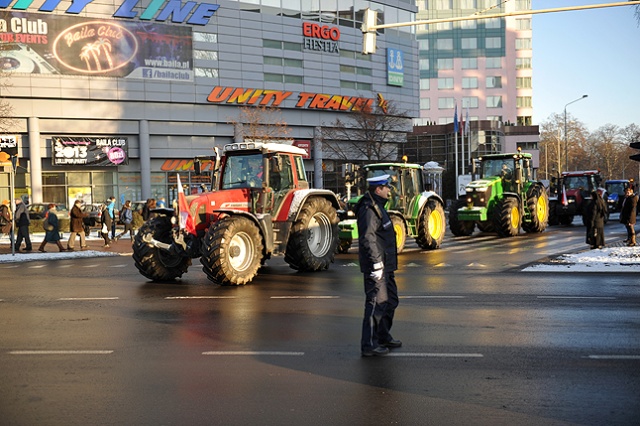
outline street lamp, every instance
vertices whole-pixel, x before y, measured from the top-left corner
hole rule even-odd
[[[564,171],[568,171],[569,168],[568,151],[567,126],[567,106],[571,104],[581,100],[588,97],[586,94],[581,97],[566,104],[564,108],[564,130],[565,148],[565,152],[566,170]]]

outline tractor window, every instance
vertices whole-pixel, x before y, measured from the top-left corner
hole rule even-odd
[[[254,187],[258,188],[262,186],[263,167],[263,157],[260,153],[256,154],[237,156],[231,156],[227,157],[224,169],[224,174],[222,180],[222,189]]]
[[[572,189],[591,190],[589,179],[585,176],[569,176],[565,178],[565,189]]]
[[[483,160],[482,165],[482,178],[486,178],[494,176],[503,176],[507,169],[512,171],[511,161],[504,159],[491,159],[489,160]]]
[[[286,190],[293,188],[293,178],[290,157],[287,155],[279,155],[269,159],[270,171],[269,179],[271,188],[275,191]]]

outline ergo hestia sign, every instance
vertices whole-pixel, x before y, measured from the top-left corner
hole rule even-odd
[[[144,21],[153,20],[163,22],[170,18],[173,23],[185,23],[193,25],[207,25],[210,19],[221,5],[188,1],[183,6],[180,0],[152,0],[147,7],[140,12],[134,9],[141,7],[138,0],[124,0],[112,16],[116,18],[137,19]],[[0,0],[0,9],[11,9],[15,11],[24,11],[30,8],[35,0],[18,0],[10,7],[14,0]],[[84,11],[85,7],[95,0],[71,0],[70,5],[66,0],[61,8],[68,6],[63,12],[69,14],[79,14]],[[41,12],[52,12],[61,5],[62,0],[46,0],[37,10]]]
[[[338,27],[334,26],[322,25],[312,22],[304,22],[302,25],[302,30],[304,38],[304,49],[308,50],[321,51],[332,53],[339,53],[339,49],[338,42],[340,38],[340,31]]]

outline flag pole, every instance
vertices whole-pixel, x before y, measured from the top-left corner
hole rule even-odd
[[[456,199],[458,198],[459,192],[459,184],[458,173],[459,169],[458,162],[458,122],[457,105],[457,101],[454,110],[454,144],[455,166],[455,171]]]

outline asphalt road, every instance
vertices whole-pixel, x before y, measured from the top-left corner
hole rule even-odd
[[[363,306],[362,285],[355,250],[338,256],[331,270],[305,275],[292,270],[280,259],[271,259],[252,284],[241,287],[221,287],[209,282],[196,263],[178,284],[151,284],[138,274],[130,257],[55,260],[0,265],[0,425],[236,425],[261,424],[351,425],[370,424],[496,425],[561,424],[604,425],[636,425],[640,416],[640,292],[635,274],[535,274],[519,272],[530,261],[585,247],[583,226],[553,228],[542,234],[500,240],[488,234],[467,238],[447,238],[441,251],[421,252],[412,243],[401,257],[397,277],[401,297],[393,332],[405,344],[386,358],[360,358],[359,337]],[[608,242],[623,236],[618,226],[607,226]]]

